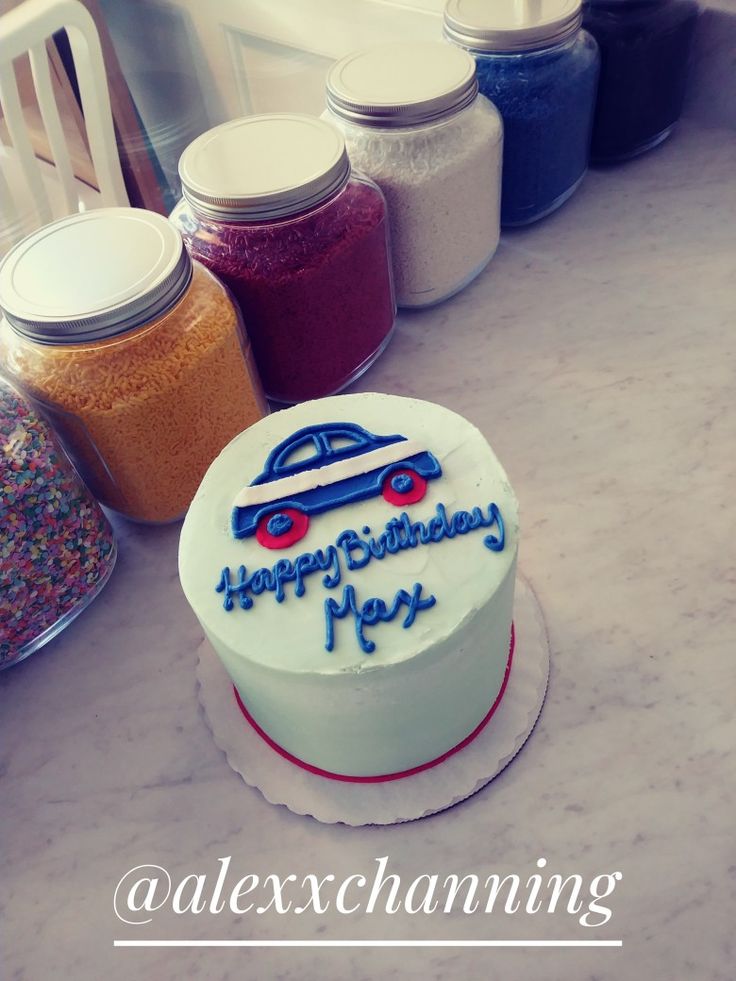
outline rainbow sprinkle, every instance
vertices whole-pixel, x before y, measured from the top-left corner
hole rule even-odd
[[[91,497],[66,458],[56,446],[53,435],[28,402],[0,383],[0,669],[10,666],[44,644],[77,615],[102,588],[114,566],[116,551],[112,528],[98,504]]]

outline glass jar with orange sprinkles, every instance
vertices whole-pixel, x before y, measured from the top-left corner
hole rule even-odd
[[[231,438],[268,412],[243,325],[226,288],[206,269],[189,258],[179,234],[163,216],[138,209],[106,208],[61,219],[30,235],[9,252],[0,267],[0,367],[37,406],[54,427],[64,447],[95,496],[110,509],[135,520],[157,523],[175,520],[184,514],[209,464]]]

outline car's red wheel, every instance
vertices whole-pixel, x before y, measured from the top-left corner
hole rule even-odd
[[[427,487],[427,480],[414,471],[407,469],[403,469],[392,472],[385,478],[382,488],[383,497],[391,504],[400,507],[420,501],[425,495]]]
[[[256,530],[256,539],[264,547],[275,550],[287,548],[299,541],[306,535],[309,525],[309,519],[306,514],[294,508],[285,507],[265,514],[259,520]]]

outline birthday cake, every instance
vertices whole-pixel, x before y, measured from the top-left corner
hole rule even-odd
[[[391,779],[430,766],[466,745],[491,719],[510,675],[513,647],[512,611],[518,538],[517,502],[506,476],[485,438],[469,421],[433,403],[379,394],[356,394],[308,402],[264,418],[230,442],[211,465],[187,514],[180,539],[179,572],[185,595],[231,679],[245,725],[252,725],[276,751],[310,770],[339,779],[368,780]]]

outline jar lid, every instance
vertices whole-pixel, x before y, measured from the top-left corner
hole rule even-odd
[[[273,113],[235,119],[209,130],[193,141],[180,157],[179,171],[184,197],[196,210],[216,218],[261,220],[289,215],[316,205],[343,186],[350,175],[350,165],[343,137],[329,122],[308,115]]]
[[[356,52],[338,61],[329,72],[327,78],[327,104],[333,112],[343,118],[369,125],[399,127],[429,122],[456,112],[470,104],[476,97],[478,89],[474,59],[464,50],[438,41],[387,44]]]
[[[64,218],[35,231],[12,248],[0,265],[0,308],[11,325],[27,336],[45,343],[72,343],[105,338],[138,327],[158,318],[178,300],[190,282],[193,267],[179,233],[164,216],[140,209],[116,207],[98,209]]]
[[[444,32],[449,39],[465,47],[479,51],[514,53],[557,44],[576,34],[582,23],[582,0],[462,0],[448,0],[444,14]]]

